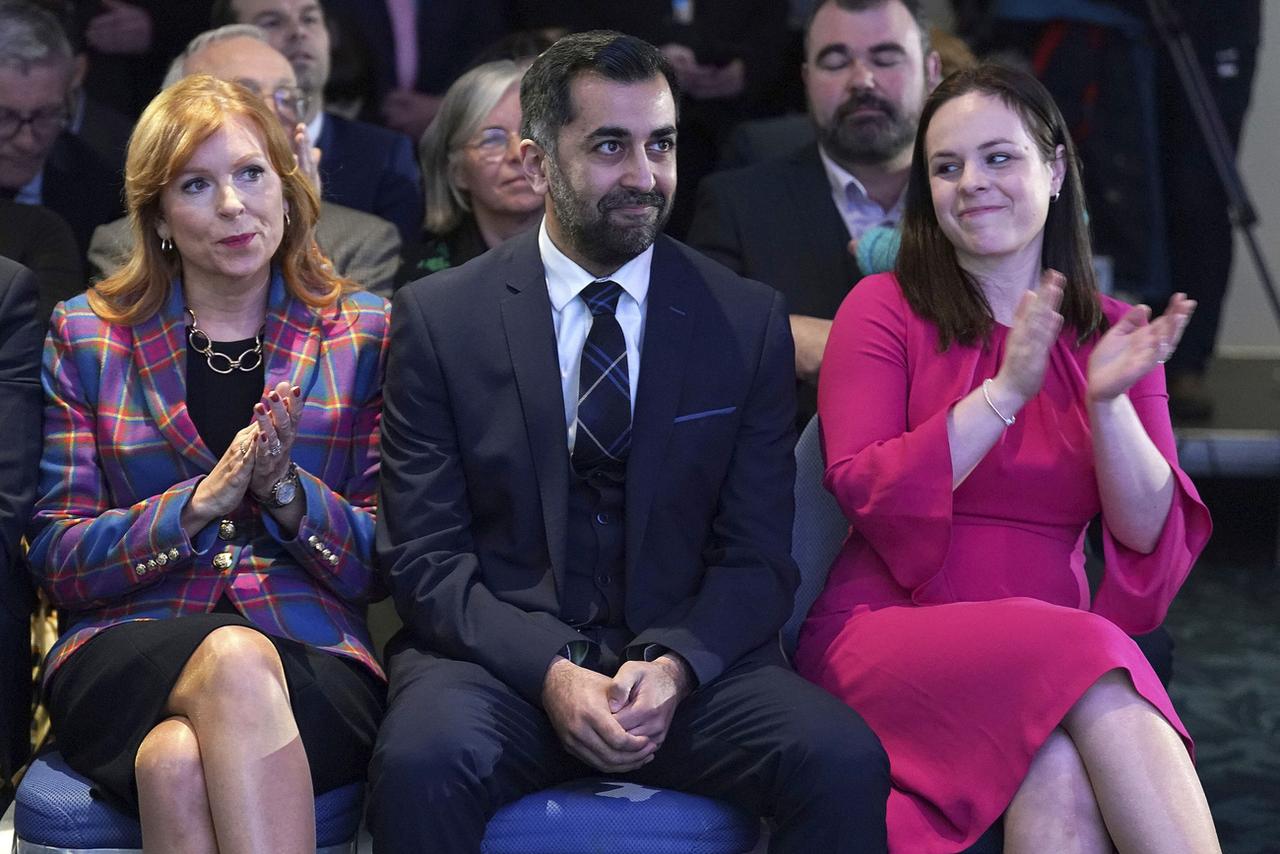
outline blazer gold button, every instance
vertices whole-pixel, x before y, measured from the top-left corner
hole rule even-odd
[[[331,553],[327,556],[328,562],[332,565],[337,565],[339,561],[338,555]]]
[[[149,559],[146,561],[148,570],[153,570],[157,568],[157,561],[153,559]]]
[[[309,536],[307,541],[309,545],[316,546],[319,542],[319,538],[315,535]]]
[[[231,568],[233,561],[232,556],[226,552],[221,552],[213,557],[213,565],[218,569],[224,571]]]
[[[144,575],[147,571],[147,566],[143,563],[138,563],[135,567],[135,572],[139,575]]]
[[[168,562],[168,558],[166,552],[160,552],[156,558],[156,564],[163,566]]]
[[[233,539],[236,535],[236,527],[233,521],[228,519],[224,519],[219,522],[218,533],[219,538],[225,541]]]
[[[323,544],[320,541],[316,540],[312,544],[313,548],[318,552],[323,552],[325,548]]]
[[[179,553],[176,547],[170,549],[168,553],[169,559],[173,561],[177,561],[179,557]]]

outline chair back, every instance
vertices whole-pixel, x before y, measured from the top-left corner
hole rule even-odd
[[[800,581],[792,614],[781,633],[782,649],[789,659],[794,651],[800,627],[813,603],[825,585],[827,574],[849,531],[849,523],[834,498],[823,486],[825,467],[822,449],[819,419],[815,414],[802,432],[795,449],[796,463],[795,504],[792,555],[800,570]]]

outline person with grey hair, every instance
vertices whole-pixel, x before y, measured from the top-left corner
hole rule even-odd
[[[525,67],[507,59],[482,64],[463,75],[448,89],[436,118],[421,140],[420,155],[426,193],[426,219],[423,239],[406,245],[397,282],[402,283],[461,264],[535,226],[541,218],[543,203],[524,176],[519,155],[521,113],[518,88]]]
[[[165,89],[191,74],[204,73],[241,84],[261,97],[290,136],[295,158],[306,176],[319,192],[318,154],[311,146],[301,118],[306,107],[289,62],[269,44],[263,32],[255,25],[233,24],[198,34],[172,63],[165,78]],[[339,274],[382,296],[389,296],[393,278],[399,263],[400,239],[394,226],[380,217],[322,200],[315,238]],[[121,219],[96,229],[89,251],[89,268],[94,279],[110,275],[128,255],[133,241],[127,219]]]
[[[119,216],[121,177],[86,143],[68,131],[71,93],[76,84],[76,67],[71,45],[56,17],[35,3],[18,0],[0,1],[0,196],[25,205],[43,205],[62,216],[71,227],[81,254],[86,250],[94,227]]]
[[[339,204],[378,215],[394,223],[405,241],[413,239],[422,225],[423,205],[419,171],[413,155],[413,140],[402,133],[326,111],[323,94],[330,75],[330,35],[325,10],[318,0],[215,0],[210,11],[213,25],[252,24],[261,28],[269,44],[287,58],[306,97],[301,118],[309,138],[323,153],[320,168],[324,178],[323,197]]]

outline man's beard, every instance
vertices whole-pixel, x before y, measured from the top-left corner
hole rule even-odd
[[[577,194],[556,164],[549,161],[548,175],[549,191],[557,219],[566,239],[579,254],[602,267],[616,268],[645,251],[661,232],[670,216],[672,199],[656,190],[644,192],[617,187],[606,194],[594,205]],[[611,223],[607,215],[616,208],[642,206],[654,207],[658,214],[651,220],[620,224]]]
[[[817,129],[824,150],[837,162],[849,164],[883,163],[895,157],[913,144],[919,120],[919,111],[908,117],[886,99],[870,93],[855,93],[837,108],[828,127]],[[855,118],[854,113],[865,106],[880,109],[882,116]]]

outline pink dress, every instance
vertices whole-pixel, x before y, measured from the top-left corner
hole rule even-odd
[[[1129,550],[1104,530],[1105,576],[1092,602],[1083,569],[1083,533],[1100,508],[1084,394],[1086,365],[1093,342],[1076,347],[1073,333],[1065,330],[1052,351],[1042,391],[1017,414],[1017,419],[959,488],[953,490],[946,420],[952,405],[998,371],[1009,328],[996,325],[988,348],[954,345],[939,354],[935,326],[913,314],[891,273],[867,277],[853,289],[837,315],[825,354],[818,397],[827,467],[825,482],[851,521],[851,531],[803,628],[796,655],[796,670],[852,705],[880,737],[890,758],[892,787],[887,809],[890,851],[923,854],[963,851],[1003,814],[1041,744],[1085,691],[1106,671],[1125,669],[1138,689],[1192,745],[1161,684],[1130,636],[1155,629],[1211,532],[1210,518],[1190,480],[1177,466],[1162,370],[1152,371],[1128,393],[1146,430],[1174,469],[1175,493],[1159,542],[1149,556]],[[1127,307],[1104,296],[1105,315],[1114,322]]]

